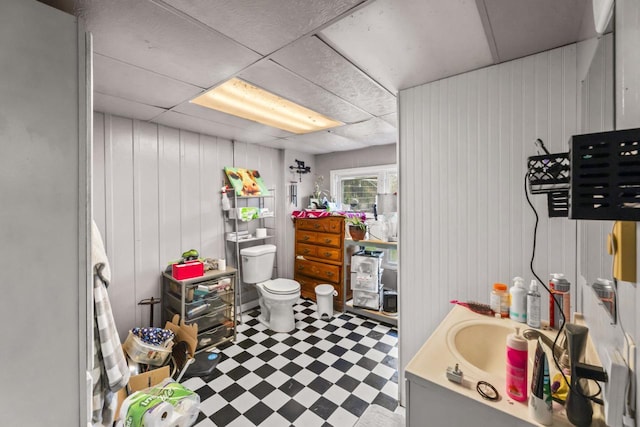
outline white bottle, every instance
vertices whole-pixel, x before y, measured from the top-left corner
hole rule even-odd
[[[538,286],[536,280],[532,280],[530,286],[529,291],[527,294],[527,325],[534,328],[541,328],[541,296],[538,290]]]
[[[520,277],[515,277],[513,280],[514,284],[510,289],[510,303],[509,316],[512,320],[523,323],[526,323],[527,319],[527,307],[526,303],[527,293],[524,283],[524,279]]]
[[[222,208],[225,212],[226,211],[230,210],[230,202],[227,195],[226,191],[226,187],[222,187]]]

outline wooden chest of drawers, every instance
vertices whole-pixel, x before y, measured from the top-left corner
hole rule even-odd
[[[321,284],[331,284],[339,294],[334,298],[334,308],[338,311],[342,311],[343,307],[342,303],[344,290],[343,282],[344,278],[344,217],[327,217],[326,218],[310,219],[295,219],[295,254],[294,279],[300,283],[302,297],[316,301],[315,286]],[[349,288],[346,299],[351,299],[351,292]]]

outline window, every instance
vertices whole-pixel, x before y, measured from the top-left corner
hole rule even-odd
[[[362,211],[372,215],[374,204],[378,203],[377,198],[377,194],[390,194],[398,192],[398,178],[397,167],[394,163],[393,165],[384,165],[369,167],[335,170],[331,170],[331,191],[335,196],[336,201],[342,204],[342,210]]]

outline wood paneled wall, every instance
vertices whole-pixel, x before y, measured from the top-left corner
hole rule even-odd
[[[525,200],[524,183],[527,157],[536,154],[535,139],[541,138],[550,152],[568,151],[568,138],[577,132],[577,110],[576,45],[561,48],[409,89],[400,92],[400,131],[399,154],[400,186],[400,364],[401,371],[451,308],[449,300],[454,299],[487,302],[493,282],[511,283],[513,276],[523,276],[528,284],[532,277],[529,267],[533,242],[534,215]],[[530,198],[540,216],[534,269],[544,281],[551,272],[564,272],[573,284],[576,276],[576,223],[565,218],[548,218],[545,196],[535,195]]]
[[[102,113],[94,113],[93,207],[95,219],[102,233],[112,270],[112,282],[109,293],[120,336],[124,339],[130,327],[149,325],[149,306],[137,306],[139,300],[161,296],[161,273],[169,261],[178,259],[183,251],[193,248],[198,249],[203,257],[225,257],[224,226],[220,202],[220,190],[224,180],[223,167],[235,165],[259,170],[268,186],[276,186],[283,180],[279,150],[241,143]],[[154,324],[160,325],[160,305],[155,305]],[[255,295],[251,288],[246,288],[243,302]],[[276,240],[276,245],[284,247],[283,243]],[[278,260],[285,256],[279,251]]]

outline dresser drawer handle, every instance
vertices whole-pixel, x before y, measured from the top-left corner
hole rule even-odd
[[[306,241],[310,239],[310,236],[306,235],[304,235],[303,237],[303,241],[304,240]]]
[[[331,257],[332,253],[330,252],[326,252],[324,253],[325,257]]]
[[[320,227],[320,225],[316,223],[315,225],[314,223],[314,228],[317,229],[321,228]]]
[[[310,253],[310,250],[305,248],[303,251],[304,254],[306,254]]]
[[[334,275],[334,273],[332,272],[328,272],[326,273],[327,277],[333,277]]]
[[[304,270],[305,267],[303,265],[299,265],[298,268],[299,272],[300,271]]]
[[[329,238],[325,238],[325,243],[331,243],[332,241],[333,240]]]

